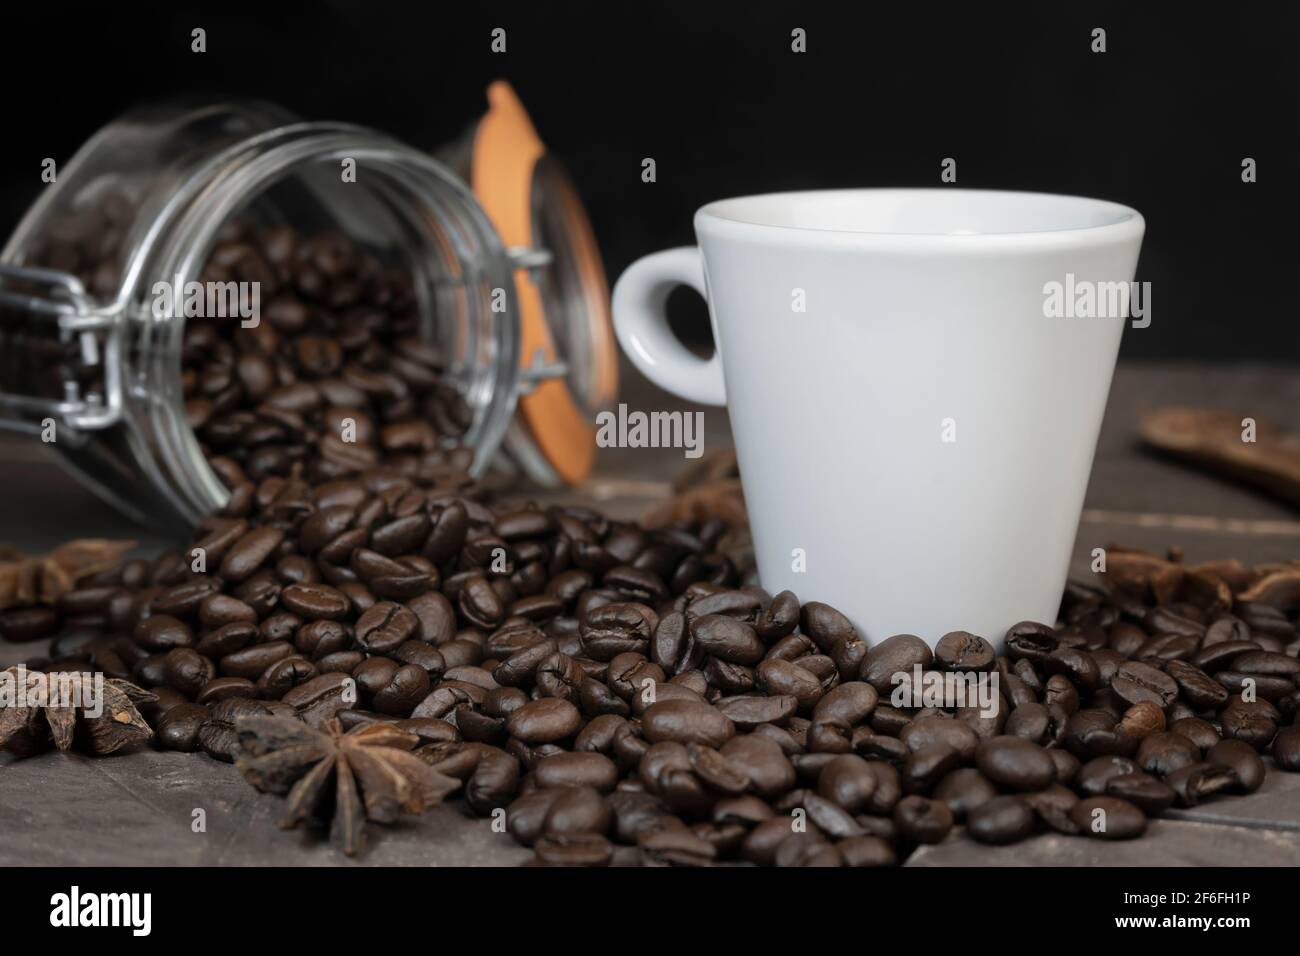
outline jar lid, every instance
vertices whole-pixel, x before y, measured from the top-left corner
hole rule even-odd
[[[579,483],[589,475],[595,458],[595,414],[615,399],[617,388],[617,354],[610,313],[609,290],[594,235],[578,195],[556,160],[547,153],[518,97],[508,83],[496,80],[487,90],[489,109],[474,128],[465,165],[472,190],[514,259],[516,300],[521,321],[521,395],[515,420],[505,439],[506,450],[531,478],[548,485]]]

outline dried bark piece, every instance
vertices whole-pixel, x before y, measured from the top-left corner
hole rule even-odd
[[[1225,583],[1233,594],[1244,591],[1252,585],[1259,577],[1257,570],[1246,567],[1239,559],[1226,559],[1202,563],[1187,569],[1192,573],[1212,575]]]
[[[25,555],[13,548],[0,548],[0,610],[21,606],[52,605],[64,594],[86,578],[117,566],[136,545],[135,541],[100,539],[77,539],[66,543],[48,554],[36,556]]]
[[[722,478],[689,488],[648,512],[641,521],[648,528],[659,528],[680,520],[704,521],[716,518],[731,526],[748,524],[740,478]]]
[[[411,753],[422,739],[383,723],[362,724],[346,732],[338,721],[331,718],[319,730],[291,717],[247,716],[235,719],[242,751],[235,764],[252,785],[263,792],[286,794],[288,811],[282,825],[291,828],[303,822],[329,822],[330,840],[351,856],[363,848],[366,820],[389,825],[405,814],[417,814],[438,803],[462,784],[441,773]]]
[[[1148,601],[1153,598],[1159,603],[1168,603],[1173,600],[1181,587],[1186,569],[1181,564],[1141,550],[1126,548],[1113,544],[1106,547],[1106,570],[1104,578],[1112,590],[1129,593]]]
[[[704,521],[718,519],[731,526],[745,526],[748,522],[740,479],[738,463],[734,447],[707,454],[679,472],[673,483],[674,496],[646,513],[642,519],[643,526],[653,529],[660,528],[681,520]]]
[[[1187,568],[1183,575],[1174,599],[1195,605],[1211,617],[1230,610],[1233,605],[1232,591],[1228,583],[1221,577],[1211,571],[1198,568]]]
[[[1238,594],[1239,600],[1266,604],[1285,612],[1293,611],[1300,606],[1300,567],[1291,567],[1267,573],[1250,587]]]
[[[738,459],[734,448],[726,448],[708,454],[689,464],[680,471],[674,481],[674,491],[681,492],[719,479],[739,477]]]
[[[1141,423],[1141,434],[1146,442],[1163,452],[1181,458],[1210,471],[1256,486],[1296,506],[1300,506],[1300,438],[1273,423],[1256,418],[1254,442],[1243,441],[1243,415],[1229,412],[1187,407],[1165,407],[1147,415]]]

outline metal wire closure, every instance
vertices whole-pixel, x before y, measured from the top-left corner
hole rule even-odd
[[[83,392],[77,380],[69,379],[64,383],[65,393],[62,400],[0,392],[0,408],[14,416],[2,424],[24,430],[39,431],[41,419],[51,418],[75,430],[89,431],[105,428],[116,423],[122,415],[122,382],[119,327],[123,313],[120,304],[95,309],[80,279],[60,271],[0,264],[0,303],[27,315],[56,322],[61,342],[77,340],[83,367],[99,367],[102,373],[102,389]]]
[[[565,360],[547,361],[544,349],[536,349],[530,360],[530,364],[521,369],[519,391],[521,395],[531,394],[543,381],[562,378],[568,374],[569,366]],[[551,250],[524,246],[511,246],[506,251],[513,268],[526,270],[535,283],[543,272],[553,265],[554,257]]]

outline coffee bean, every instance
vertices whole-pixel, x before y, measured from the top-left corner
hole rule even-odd
[[[1147,814],[1157,814],[1169,807],[1174,802],[1176,796],[1172,788],[1157,778],[1147,773],[1139,771],[1133,773],[1123,774],[1110,778],[1105,785],[1105,795],[1120,798],[1131,803]]]
[[[1018,737],[1040,745],[1047,745],[1056,743],[1063,738],[1068,719],[1058,706],[1054,705],[1050,708],[1036,702],[1029,702],[1016,707],[1009,715],[1004,728],[1005,735]]]
[[[725,756],[713,748],[691,743],[687,745],[687,754],[691,769],[706,786],[719,793],[734,796],[744,794],[750,787],[750,780],[745,767]]]
[[[1029,804],[1017,796],[996,796],[971,809],[966,816],[966,829],[971,837],[981,843],[996,844],[1006,844],[1016,842],[1030,835],[1034,829],[1035,815]]]
[[[1113,755],[1098,757],[1086,763],[1080,768],[1075,783],[1076,789],[1086,795],[1101,795],[1105,793],[1110,780],[1138,772],[1138,766],[1135,761],[1127,757]]]
[[[642,716],[642,729],[647,741],[654,743],[661,741],[674,741],[682,743],[695,743],[716,748],[721,747],[735,735],[735,724],[713,706],[688,700],[665,700],[651,705]]]
[[[876,788],[877,782],[876,774],[865,760],[855,755],[840,755],[832,758],[821,770],[817,779],[817,793],[852,814],[862,812],[867,806]]]
[[[722,698],[716,704],[717,709],[735,724],[738,731],[751,731],[763,724],[780,724],[795,714],[799,706],[797,698],[790,695],[762,696],[746,696]]]
[[[1069,752],[1059,748],[1050,748],[1048,753],[1056,768],[1056,781],[1061,784],[1073,784],[1082,765],[1079,759]]]
[[[547,833],[536,841],[537,860],[548,866],[582,866],[587,867],[608,866],[613,856],[613,846],[604,836],[593,833]]]
[[[1203,752],[1215,745],[1219,740],[1219,734],[1211,724],[1199,718],[1193,717],[1184,717],[1170,723],[1167,728],[1172,732],[1177,733],[1190,740]]]
[[[211,594],[199,604],[199,621],[203,628],[209,630],[235,623],[256,623],[258,619],[257,612],[248,604],[236,598],[222,594]]]
[[[320,726],[340,711],[351,707],[353,702],[348,699],[352,690],[352,679],[345,673],[327,672],[287,690],[280,701],[294,708],[298,716],[311,725]]]
[[[946,803],[914,795],[903,798],[894,808],[893,818],[901,833],[908,839],[920,844],[935,844],[943,841],[951,830],[953,825],[953,815]]]
[[[581,715],[573,704],[565,700],[554,698],[543,698],[528,703],[513,712],[507,720],[506,727],[510,735],[530,744],[539,744],[559,742],[574,735],[582,724]]]
[[[1273,738],[1277,731],[1277,711],[1265,701],[1247,702],[1235,697],[1219,716],[1224,737],[1243,741],[1258,750],[1265,748]]]
[[[1055,705],[1068,715],[1074,715],[1079,709],[1079,694],[1077,688],[1071,683],[1069,679],[1059,674],[1054,674],[1044,684],[1042,703],[1050,707]]]
[[[275,551],[284,539],[284,533],[275,527],[260,527],[251,530],[229,547],[221,563],[219,573],[222,579],[232,582],[240,582],[252,575]]]
[[[957,820],[965,819],[970,812],[998,795],[997,787],[976,768],[958,768],[948,773],[935,787],[933,793],[934,799],[944,802]]]
[[[1138,743],[1136,739],[1116,732],[1117,720],[1113,714],[1103,709],[1089,708],[1077,712],[1070,717],[1067,724],[1065,742],[1067,748],[1081,759],[1108,754],[1125,755],[1135,753]]]
[[[861,679],[874,687],[879,694],[888,696],[895,686],[894,674],[911,674],[915,665],[927,670],[933,661],[933,654],[928,644],[918,636],[906,634],[901,634],[890,637],[870,649],[862,666]]]
[[[815,674],[797,664],[777,659],[768,658],[757,667],[757,686],[767,694],[793,696],[801,709],[811,707],[820,699],[824,691],[821,682]]]
[[[1130,705],[1145,701],[1154,703],[1163,710],[1173,703],[1179,692],[1179,686],[1173,678],[1148,664],[1137,661],[1130,661],[1119,668],[1111,686],[1114,692]]]
[[[650,640],[658,625],[658,618],[650,608],[638,603],[611,603],[594,609],[580,618],[580,634],[584,651],[594,660],[607,661],[621,653],[630,652],[645,654]]]
[[[805,603],[802,607],[800,621],[801,629],[823,652],[830,653],[835,646],[856,636],[854,628],[848,618],[836,609],[821,602],[814,601]]]
[[[1211,674],[1229,667],[1234,660],[1245,654],[1259,651],[1259,645],[1252,640],[1246,639],[1225,640],[1211,644],[1208,639],[1204,647],[1191,658],[1190,663],[1203,671]]]
[[[1265,775],[1265,765],[1254,748],[1239,740],[1222,740],[1211,746],[1205,754],[1205,761],[1212,764],[1219,764],[1228,768],[1235,777],[1236,784],[1235,791],[1243,793],[1251,793],[1257,790],[1263,783]]]
[[[169,686],[188,696],[193,696],[210,681],[215,677],[215,667],[212,661],[191,648],[185,647],[177,647],[167,653],[164,663],[165,678]]]
[[[618,772],[614,762],[601,753],[557,753],[540,761],[533,772],[538,785],[544,789],[560,787],[589,787],[603,793],[612,791],[618,779]]]
[[[1022,799],[1031,807],[1037,819],[1056,832],[1072,835],[1078,834],[1078,828],[1070,815],[1079,799],[1071,790],[1059,784],[1053,784],[1043,790],[1022,795]]]
[[[673,865],[690,866],[707,865],[715,859],[717,851],[712,844],[698,836],[689,829],[680,826],[658,826],[643,831],[636,841],[644,862],[650,865]]]
[[[285,608],[307,620],[327,619],[336,620],[343,618],[351,606],[345,594],[335,588],[320,584],[295,584],[284,588],[280,595],[280,600]]]
[[[1128,708],[1115,728],[1117,734],[1140,740],[1163,731],[1165,724],[1164,712],[1152,701],[1141,701]]]
[[[559,797],[552,803],[543,823],[543,835],[572,834],[604,834],[609,830],[613,820],[612,812],[599,792],[590,787],[578,786],[563,789]]]
[[[317,666],[300,655],[292,655],[276,662],[266,669],[259,677],[255,686],[258,693],[265,697],[274,698],[282,697],[286,691],[317,676],[319,672]]]
[[[219,701],[234,697],[257,698],[260,692],[254,682],[246,678],[232,677],[217,677],[210,681],[199,690],[195,697],[197,704],[212,705]]]
[[[1019,791],[1043,789],[1054,780],[1056,766],[1043,748],[1017,737],[1003,736],[986,741],[979,746],[976,755],[976,762],[982,773],[995,783]]]
[[[194,643],[192,632],[187,624],[175,617],[165,614],[154,614],[142,620],[136,627],[133,634],[135,641],[146,650],[154,652],[163,652],[180,647],[188,647]]]
[[[719,614],[712,614],[696,618],[690,626],[692,636],[704,652],[727,662],[749,665],[756,665],[763,659],[766,649],[753,628],[744,622]]]
[[[1300,771],[1300,725],[1294,725],[1283,729],[1278,732],[1272,746],[1272,753],[1275,761],[1279,768],[1293,772]]]
[[[1136,764],[1143,770],[1161,777],[1166,777],[1176,770],[1200,761],[1201,757],[1200,751],[1193,742],[1174,732],[1160,732],[1148,736],[1142,740],[1136,755]]]
[[[356,624],[356,642],[369,653],[382,654],[394,650],[414,634],[419,625],[419,620],[411,610],[403,605],[387,601],[374,604],[358,618]]]
[[[854,727],[868,719],[878,702],[878,693],[868,682],[850,681],[832,688],[819,699],[813,710],[813,721],[834,721],[846,727]]]
[[[248,716],[265,716],[278,712],[269,704],[243,697],[236,697],[218,702],[211,709],[207,720],[200,725],[195,739],[199,746],[212,758],[231,763],[241,752],[239,740],[234,725],[238,718]]]
[[[60,613],[54,608],[37,606],[8,608],[0,612],[0,638],[13,642],[26,642],[38,640],[53,634],[60,626]]]
[[[942,669],[950,671],[970,671],[983,672],[993,670],[996,660],[995,651],[990,643],[982,638],[964,631],[954,631],[941,638],[934,649],[934,663]]]
[[[1005,641],[1008,657],[1013,660],[1043,661],[1057,648],[1059,641],[1053,629],[1049,626],[1030,621],[1024,621],[1012,626],[1005,635]]]
[[[1217,709],[1225,704],[1229,695],[1224,687],[1195,665],[1184,661],[1170,661],[1166,668],[1168,675],[1175,680],[1182,695],[1195,709]]]
[[[918,717],[906,725],[899,733],[899,737],[911,752],[915,752],[935,744],[943,744],[957,751],[963,761],[973,760],[981,741],[978,735],[966,722],[940,717]]]
[[[1145,815],[1132,803],[1116,797],[1090,796],[1080,800],[1070,812],[1071,818],[1078,828],[1080,833],[1100,839],[1113,840],[1133,839],[1145,832],[1147,823]]]
[[[869,814],[890,814],[902,795],[901,775],[893,765],[876,761],[869,761],[868,765],[876,779],[876,785],[867,801],[864,811]]]
[[[210,716],[208,707],[195,703],[183,703],[169,709],[157,726],[157,742],[165,749],[186,752],[192,752],[199,748],[198,734],[200,729]]]
[[[756,630],[762,640],[770,644],[792,633],[799,622],[800,611],[799,602],[793,592],[787,590],[775,595],[767,608],[759,615],[755,623]]]
[[[514,800],[506,809],[506,829],[516,841],[525,846],[532,847],[542,834],[547,814],[563,791],[556,789],[542,789],[525,794]]]
[[[1175,792],[1177,804],[1182,807],[1194,807],[1202,800],[1217,793],[1235,788],[1239,785],[1236,773],[1226,765],[1201,762],[1184,766],[1173,772],[1164,781]]]
[[[272,665],[294,653],[294,647],[287,642],[276,642],[252,645],[222,657],[218,665],[220,673],[224,676],[255,680]]]
[[[796,777],[795,769],[781,748],[774,740],[754,734],[731,738],[719,748],[722,754],[740,767],[749,778],[753,792],[764,799],[773,799],[785,793],[794,785]]]
[[[735,797],[724,797],[715,803],[711,815],[712,821],[717,824],[738,824],[744,827],[751,827],[773,818],[774,812],[768,803],[755,796],[747,795]]]
[[[1043,660],[1044,667],[1051,673],[1066,677],[1077,688],[1087,691],[1095,690],[1100,684],[1100,670],[1096,662],[1090,654],[1081,649],[1068,647],[1057,647]]]
[[[945,744],[936,744],[908,754],[902,769],[902,778],[904,790],[910,793],[922,793],[927,792],[950,772],[958,767],[962,761],[959,752]]]

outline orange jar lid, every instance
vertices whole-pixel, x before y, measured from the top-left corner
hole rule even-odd
[[[521,322],[521,378],[523,385],[516,421],[506,439],[506,449],[530,476],[545,484],[578,484],[590,474],[595,456],[595,413],[613,401],[617,392],[617,352],[611,322],[608,285],[590,223],[576,193],[556,161],[548,155],[517,95],[506,81],[494,81],[487,91],[489,110],[479,122],[473,137],[469,167],[470,186],[518,266],[515,272],[515,295]]]

